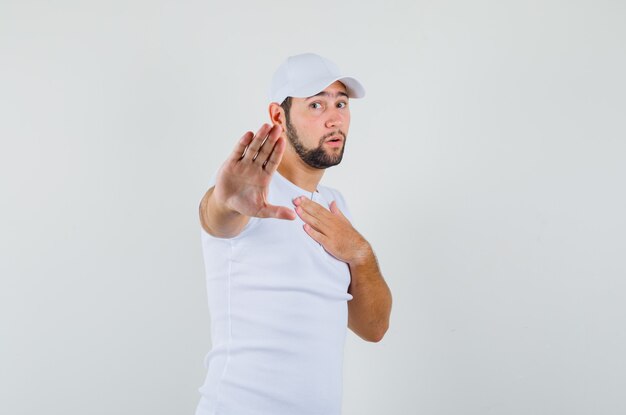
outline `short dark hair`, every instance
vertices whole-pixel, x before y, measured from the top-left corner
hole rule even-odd
[[[287,124],[291,123],[290,122],[289,114],[292,102],[292,97],[289,96],[284,99],[284,100],[280,105],[284,110]]]

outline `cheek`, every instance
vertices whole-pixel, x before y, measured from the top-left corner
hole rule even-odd
[[[304,130],[310,130],[315,128],[319,122],[319,114],[311,113],[312,114],[307,114],[303,116],[299,116],[296,120],[295,124],[292,122],[293,125],[297,124],[296,128]]]
[[[351,119],[349,114],[345,117],[344,118],[343,122],[344,126],[343,127],[345,131],[346,134],[348,130],[350,125],[350,121]]]
[[[343,119],[344,123],[349,123],[351,118],[351,114],[349,110],[343,113]]]

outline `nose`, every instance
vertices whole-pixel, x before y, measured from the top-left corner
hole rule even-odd
[[[344,122],[344,118],[345,116],[342,112],[343,110],[336,107],[329,111],[328,119],[327,117],[326,123],[326,127],[329,128],[334,128],[342,126]]]

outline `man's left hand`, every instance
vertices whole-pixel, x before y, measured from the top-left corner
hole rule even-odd
[[[338,208],[335,201],[330,202],[330,211],[319,204],[305,197],[301,196],[294,199],[295,211],[305,223],[304,228],[308,235],[323,246],[324,249],[336,258],[351,265],[357,265],[363,262],[370,254],[371,248],[368,242],[353,227],[349,221]]]

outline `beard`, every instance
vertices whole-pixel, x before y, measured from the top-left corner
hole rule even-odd
[[[345,148],[346,138],[344,133],[340,131],[328,135],[321,138],[317,147],[310,149],[306,148],[303,143],[299,138],[297,132],[287,118],[286,127],[286,134],[295,151],[304,162],[311,167],[319,169],[324,169],[338,164],[341,162]],[[339,154],[328,154],[324,147],[324,143],[327,137],[338,134],[343,137],[343,144]]]

